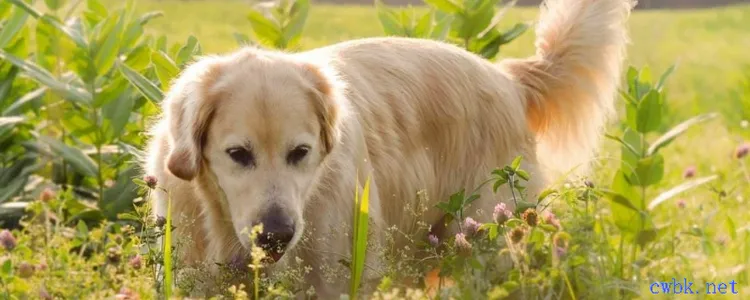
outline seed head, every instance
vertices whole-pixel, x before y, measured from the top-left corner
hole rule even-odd
[[[138,270],[142,267],[142,258],[139,254],[136,255],[130,259],[129,264],[133,269]]]
[[[18,267],[18,274],[20,278],[30,278],[34,273],[34,266],[29,263],[24,261],[23,263],[22,261]]]
[[[107,261],[111,264],[118,264],[121,260],[121,255],[122,257],[121,250],[117,247],[112,247],[108,249],[107,256]]]
[[[433,234],[429,234],[428,237],[429,242],[431,246],[437,248],[439,245],[439,241],[438,237]]]
[[[535,209],[531,208],[529,208],[523,213],[522,217],[523,219],[528,225],[533,227],[537,225],[539,220],[538,219],[538,215]]]
[[[693,166],[688,166],[683,172],[683,178],[685,179],[689,179],[694,177],[696,173],[696,168]]]
[[[464,233],[457,233],[455,237],[455,245],[458,250],[459,253],[463,255],[470,255],[472,250],[472,246],[470,242],[466,239],[466,237]]]
[[[143,179],[147,186],[151,189],[152,189],[156,188],[158,182],[156,176],[146,175]]]
[[[14,249],[16,247],[17,243],[16,239],[10,231],[6,229],[5,229],[1,231],[0,232],[0,243],[6,250],[10,251]]]
[[[511,241],[515,244],[521,242],[525,234],[524,230],[520,227],[517,227],[513,229],[510,234]]]
[[[502,225],[512,217],[512,212],[506,208],[506,204],[504,203],[500,203],[495,206],[493,213],[493,218],[495,222],[499,225]]]
[[[737,148],[735,152],[735,156],[737,159],[741,159],[747,156],[750,151],[750,143],[747,143],[747,142],[737,147]]]
[[[40,196],[40,200],[45,203],[50,201],[56,197],[56,195],[54,191],[50,188],[46,188],[41,192]]]
[[[477,234],[480,228],[480,224],[470,217],[467,217],[464,222],[464,233],[468,236],[473,236]]]

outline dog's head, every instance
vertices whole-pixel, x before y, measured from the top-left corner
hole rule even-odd
[[[187,181],[198,180],[213,182],[224,195],[221,205],[224,217],[230,219],[240,241],[245,248],[249,248],[249,237],[242,231],[263,223],[263,232],[256,242],[276,261],[301,238],[303,227],[303,212],[309,194],[314,187],[326,156],[332,151],[339,138],[338,122],[341,118],[336,78],[321,68],[299,60],[290,55],[251,49],[244,49],[226,56],[205,57],[188,67],[175,82],[166,99],[164,108],[173,144],[165,165],[173,175]]]

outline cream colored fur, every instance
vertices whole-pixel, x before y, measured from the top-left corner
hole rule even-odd
[[[397,226],[405,233],[416,233],[415,222],[404,208],[416,205],[417,191],[425,190],[431,203],[423,218],[427,224],[438,224],[443,216],[433,206],[463,188],[470,191],[489,177],[491,169],[509,164],[516,155],[524,155],[524,168],[533,175],[528,187],[530,199],[549,183],[550,177],[577,167],[583,171],[597,149],[602,129],[612,109],[627,39],[624,22],[633,4],[630,0],[547,0],[537,27],[537,54],[530,58],[490,62],[449,44],[434,41],[402,38],[375,38],[355,40],[296,54],[246,48],[226,55],[205,57],[188,67],[174,83],[163,105],[164,114],[152,130],[153,138],[148,149],[146,172],[157,177],[160,185],[171,193],[178,237],[189,237],[193,242],[182,257],[186,263],[225,262],[248,253],[238,236],[241,228],[253,224],[271,202],[280,205],[298,221],[297,234],[289,251],[271,270],[283,268],[299,257],[314,268],[307,278],[324,300],[346,291],[348,279],[340,276],[337,282],[325,282],[321,269],[351,255],[351,226],[356,178],[373,177],[370,204],[372,242],[383,242],[386,227]],[[469,215],[480,221],[490,221],[493,205],[503,201],[512,205],[511,196],[505,190],[494,194],[488,186],[469,210]],[[243,168],[229,159],[225,148],[239,144],[251,144],[257,160],[255,167]],[[302,142],[311,145],[311,152],[299,166],[289,166],[284,159],[289,147]],[[368,278],[378,279],[379,259],[372,250],[368,254]],[[166,193],[155,193],[155,215],[166,214]],[[195,219],[201,226],[184,226],[179,216]]]

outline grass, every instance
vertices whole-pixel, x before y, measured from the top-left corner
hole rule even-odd
[[[502,279],[507,283],[492,288],[489,295],[499,297],[518,284],[554,298],[588,299],[614,295],[618,298],[651,298],[650,285],[653,281],[686,277],[700,286],[707,282],[728,283],[735,279],[741,295],[750,292],[750,181],[746,159],[736,158],[737,146],[750,137],[750,128],[739,124],[750,115],[750,56],[746,52],[750,45],[750,5],[703,10],[669,11],[636,11],[630,21],[632,41],[627,64],[650,67],[654,76],[676,63],[678,68],[666,85],[668,112],[663,122],[666,128],[699,113],[717,111],[721,117],[690,129],[661,153],[664,159],[664,178],[656,184],[640,191],[649,201],[670,188],[687,182],[685,171],[691,169],[695,178],[717,174],[718,180],[665,201],[650,212],[658,231],[656,239],[645,247],[636,247],[634,241],[622,236],[611,220],[616,213],[614,207],[594,192],[598,187],[609,187],[620,162],[620,145],[606,139],[592,183],[572,185],[559,190],[551,205],[559,221],[546,218],[540,222],[536,212],[520,211],[502,224],[481,224],[489,239],[465,237],[445,254],[427,246],[429,257],[437,259],[444,271],[452,274],[458,285],[481,285],[497,281],[493,260],[499,252],[489,244],[504,239],[511,246],[501,251],[521,267]],[[66,298],[101,298],[139,294],[142,299],[151,299],[159,278],[153,278],[155,268],[144,267],[163,261],[171,271],[171,250],[142,249],[160,235],[171,235],[171,218],[167,218],[166,231],[147,217],[148,207],[141,207],[129,218],[143,225],[138,233],[131,227],[106,223],[87,225],[70,217],[86,208],[78,207],[70,191],[42,197],[30,205],[33,216],[11,241],[6,232],[0,233],[1,250],[0,291],[7,298],[18,295],[47,299],[51,295]],[[138,1],[138,11],[162,10],[166,15],[148,25],[147,32],[166,35],[171,42],[184,42],[191,33],[197,37],[205,53],[224,52],[236,49],[233,32],[251,33],[246,16],[249,7],[241,1],[166,1]],[[314,4],[301,40],[302,50],[356,38],[382,35],[374,8],[361,6],[338,6]],[[529,31],[502,49],[499,58],[532,55],[534,33]],[[509,11],[501,26],[509,27],[517,21],[534,21],[538,10],[531,8],[514,8]],[[175,292],[188,289],[186,271],[177,266],[176,272],[166,272],[166,281],[176,280]],[[364,248],[358,247],[354,256],[352,278],[358,278],[362,273]],[[391,275],[409,271],[410,265],[425,266],[403,259],[396,257]],[[356,231],[352,242],[363,246],[363,232]],[[454,203],[470,202],[471,196],[461,194]],[[451,294],[460,298],[480,298],[488,295]],[[398,286],[385,280],[381,286],[385,296],[389,286]],[[614,123],[607,131],[617,135],[620,128]],[[514,173],[510,173],[510,189],[515,187]],[[645,137],[652,142],[657,136],[651,132]],[[720,295],[700,295],[706,298],[725,298]],[[240,292],[234,288],[230,292],[239,298]],[[261,281],[255,268],[254,281]],[[748,86],[743,97],[742,82]],[[475,269],[476,264],[485,265],[485,269]],[[354,220],[365,228],[366,221]],[[519,165],[508,169],[518,173]],[[138,126],[127,129],[136,133]],[[253,295],[257,297],[257,283]]]

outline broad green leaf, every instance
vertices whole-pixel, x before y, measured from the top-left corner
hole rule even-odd
[[[638,161],[636,171],[637,176],[636,181],[637,185],[645,187],[656,184],[663,178],[664,172],[664,160],[662,154],[655,154],[655,155],[643,158]]]
[[[145,26],[147,24],[152,20],[156,18],[162,17],[164,15],[163,12],[159,11],[152,11],[154,12],[150,12],[146,13],[140,17],[138,22],[141,26]]]
[[[153,51],[151,55],[151,61],[155,69],[157,76],[160,81],[162,90],[169,90],[170,82],[175,78],[176,78],[180,71],[178,67],[174,61],[165,53],[161,51]]]
[[[306,21],[309,13],[309,0],[296,0],[293,4],[291,11],[293,12],[290,19],[284,28],[283,36],[285,40],[289,42],[289,44],[295,44],[300,38]]]
[[[2,269],[3,278],[4,277],[9,277],[12,275],[13,269],[12,260],[10,259],[6,259],[3,264]]]
[[[47,7],[53,11],[57,11],[58,10],[63,6],[65,1],[63,0],[44,0],[45,3]]]
[[[23,60],[8,53],[1,49],[0,50],[0,58],[9,62],[25,71],[26,75],[38,82],[45,85],[55,92],[62,95],[70,100],[81,103],[91,103],[92,97],[90,93],[83,89],[66,83],[61,82],[56,79],[47,71],[31,62]]]
[[[621,164],[620,168],[628,178],[632,179],[633,174],[636,170],[638,163],[638,161],[642,155],[640,155],[643,142],[643,138],[640,134],[627,127],[623,135],[623,142],[621,149]],[[634,154],[633,150],[638,151]],[[624,145],[630,145],[629,147]]]
[[[139,174],[139,170],[137,166],[133,166],[119,173],[118,172],[114,185],[104,191],[103,201],[99,205],[101,211],[110,219],[115,219],[117,213],[124,211],[131,207],[132,207],[134,199],[138,197],[138,190],[130,178],[136,178]]]
[[[106,37],[103,43],[94,49],[95,53],[95,65],[97,69],[97,74],[100,76],[107,74],[112,67],[119,53],[119,43],[124,24],[125,16],[124,18],[124,12],[120,14],[115,26],[111,30],[107,32]]]
[[[23,27],[28,17],[28,13],[20,8],[15,8],[11,17],[5,21],[0,32],[0,48],[4,48],[16,35]]]
[[[661,124],[662,118],[662,101],[661,96],[658,91],[652,89],[638,105],[637,126],[637,131],[641,133],[646,133],[658,130]]]
[[[166,52],[167,50],[167,39],[165,35],[163,35],[159,37],[156,42],[155,49],[158,50]]]
[[[15,176],[11,181],[0,186],[0,203],[4,203],[19,194],[18,193],[22,191],[28,179],[28,176]]]
[[[557,191],[553,189],[547,189],[543,191],[540,194],[537,198],[538,202],[540,202],[550,195],[558,193],[557,192]]]
[[[83,153],[80,149],[69,146],[56,139],[43,135],[38,135],[37,139],[50,146],[53,152],[61,156],[74,168],[83,175],[94,177],[98,175],[98,167],[92,159]]]
[[[435,14],[436,23],[432,29],[431,34],[429,38],[442,41],[446,40],[447,37],[450,32],[451,27],[454,17],[450,15],[437,11]]]
[[[479,54],[488,59],[494,58],[499,52],[501,46],[509,43],[517,38],[522,34],[529,28],[529,24],[523,23],[517,23],[514,27],[503,33],[495,37],[489,42],[480,49]]]
[[[522,159],[522,156],[517,156],[512,162],[510,167],[514,170],[512,171],[518,171],[520,167]]]
[[[627,143],[626,141],[619,137],[609,134],[605,134],[605,137],[609,139],[613,140],[619,143],[623,148],[623,150],[625,150],[637,157],[641,156],[640,155],[639,151],[634,148],[634,146]]]
[[[420,17],[414,29],[414,33],[415,37],[424,38],[429,38],[432,32],[435,15],[433,10],[431,10]]]
[[[282,38],[282,34],[279,29],[278,26],[264,16],[258,11],[252,11],[249,12],[248,18],[250,22],[255,36],[258,41],[265,45],[270,46],[275,46]]]
[[[87,0],[87,9],[92,12],[101,17],[107,17],[109,13],[108,12],[105,6],[98,0]]]
[[[402,27],[396,14],[393,10],[385,5],[380,1],[376,1],[376,7],[378,18],[385,34],[392,36],[402,36],[404,33]]]
[[[654,227],[653,229],[653,224],[650,218],[647,218],[644,228],[643,228],[636,234],[635,241],[640,247],[644,247],[658,238],[658,232]]]
[[[494,8],[498,0],[483,0],[477,2],[479,6],[473,9],[470,9],[463,19],[462,25],[463,25],[459,31],[461,38],[476,38],[480,33],[484,32],[491,23],[495,12]]]
[[[424,0],[424,2],[444,12],[454,14],[459,12],[462,10],[461,7],[452,0]]]
[[[655,89],[659,91],[661,91],[666,81],[676,68],[676,64],[673,64],[662,74],[659,80],[656,84]]]
[[[2,1],[4,2],[0,2],[0,19],[6,19],[12,10],[13,6],[8,2],[6,1]]]
[[[650,202],[648,206],[648,210],[652,210],[659,205],[665,201],[672,198],[677,195],[681,193],[692,189],[718,178],[717,174],[716,175],[693,179],[683,183],[671,189],[660,194]]]
[[[605,195],[609,194],[610,196],[617,195],[621,197],[611,197],[612,201],[610,206],[615,225],[624,233],[628,234],[632,237],[636,234],[639,229],[638,225],[642,218],[640,207],[643,207],[642,197],[638,194],[620,169],[618,170],[613,180],[611,192],[604,190]]]
[[[629,199],[622,195],[612,190],[604,189],[600,191],[607,196],[611,201],[631,210],[638,212],[640,209],[633,205]]]
[[[88,47],[84,37],[76,33],[66,26],[59,20],[55,17],[51,15],[45,14],[40,13],[29,4],[21,0],[7,0],[16,5],[24,10],[30,15],[35,18],[41,21],[46,22],[53,26],[68,36],[80,47],[84,49]]]
[[[490,241],[494,241],[497,236],[499,232],[498,231],[498,225],[494,223],[485,223],[480,226],[480,229],[488,232],[488,237]]]
[[[119,76],[117,79],[111,80],[105,85],[99,89],[94,102],[94,107],[99,108],[117,99],[126,93],[126,89],[131,86],[130,85],[127,80]]]
[[[46,87],[41,87],[26,94],[14,102],[7,108],[2,112],[2,115],[12,115],[20,112],[20,109],[26,104],[39,98],[43,96],[47,89]]]
[[[123,93],[116,99],[104,105],[102,111],[103,115],[109,122],[107,130],[110,134],[110,138],[115,139],[121,135],[130,118],[131,113],[134,103],[134,97],[128,93]]]
[[[127,55],[125,59],[124,64],[137,71],[141,71],[149,66],[151,61],[151,56],[152,50],[145,44],[139,46],[134,49]]]
[[[699,123],[712,119],[718,116],[718,113],[709,113],[707,114],[699,115],[691,118],[677,125],[660,137],[648,148],[647,155],[651,155],[655,153],[660,149],[666,146],[692,126]]]
[[[200,47],[197,39],[194,35],[190,35],[187,42],[183,47],[181,47],[177,53],[176,60],[176,64],[179,66],[183,66],[191,61],[194,54],[198,53]]]
[[[628,94],[634,95],[636,91],[636,85],[638,78],[638,70],[633,67],[634,66],[629,66],[629,67],[626,73],[626,77],[628,85]],[[639,99],[641,98],[637,98],[635,99]]]
[[[121,39],[119,43],[121,51],[126,52],[135,47],[137,43],[144,34],[143,26],[137,22],[134,21],[127,25],[122,35]],[[149,43],[145,42],[140,45],[145,45]]]
[[[147,98],[153,102],[160,103],[164,97],[163,92],[152,82],[134,70],[130,68],[124,64],[117,62],[118,67],[121,72],[126,79],[135,87]]]
[[[528,181],[530,179],[530,175],[524,170],[518,170],[517,172],[516,170],[516,175],[523,179],[524,180]]]

